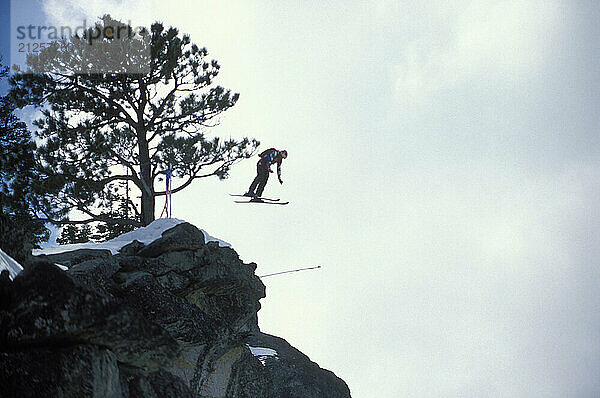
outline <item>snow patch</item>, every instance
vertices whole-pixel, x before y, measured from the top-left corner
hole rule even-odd
[[[93,242],[63,245],[56,245],[41,249],[32,250],[34,255],[47,254],[45,255],[55,254],[72,251],[80,249],[105,249],[110,250],[112,254],[117,254],[122,247],[136,240],[140,241],[146,245],[161,237],[163,232],[186,221],[174,218],[162,218],[154,221],[146,227],[142,227],[132,231],[123,234],[109,241],[99,243]],[[229,243],[211,236],[205,230],[199,229],[203,232],[206,242],[214,241],[218,242],[220,247],[232,247]]]
[[[11,279],[13,279],[24,269],[17,261],[12,258],[7,254],[0,249],[0,270],[8,270],[10,275]]]
[[[262,347],[255,347],[248,345],[247,346],[253,355],[259,359],[263,366],[265,366],[266,359],[269,357],[274,357],[272,358],[278,359],[278,354],[276,350],[270,348]]]

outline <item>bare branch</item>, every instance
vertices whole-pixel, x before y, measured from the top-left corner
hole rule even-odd
[[[184,189],[188,186],[196,179],[217,175],[219,171],[220,171],[227,165],[225,164],[224,164],[212,172],[207,174],[202,175],[194,174],[193,176],[189,177],[187,181],[180,186],[176,188],[171,190],[171,194],[176,193]],[[166,195],[166,191],[163,191],[159,192],[155,192],[154,196],[162,196]]]

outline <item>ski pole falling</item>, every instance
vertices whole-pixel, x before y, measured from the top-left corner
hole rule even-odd
[[[318,269],[322,267],[321,266],[317,266],[315,267],[301,268],[299,269],[284,271],[258,276],[261,278],[278,275],[289,273],[297,272],[301,271]]]

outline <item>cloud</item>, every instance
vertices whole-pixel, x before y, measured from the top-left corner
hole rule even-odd
[[[63,26],[79,25],[84,19],[89,27],[91,25],[108,12],[112,16],[125,22],[131,21],[132,26],[143,25],[154,21],[149,21],[147,17],[152,14],[152,11],[155,7],[155,1],[132,0],[130,1],[108,0],[90,0],[83,2],[75,0],[47,0],[42,3],[43,11],[50,23]]]
[[[525,2],[515,0],[506,2],[470,2],[458,6],[444,15],[427,13],[428,23],[436,34],[420,33],[409,35],[401,48],[400,60],[391,67],[398,99],[413,100],[426,98],[439,89],[449,87],[474,77],[515,79],[533,73],[544,61],[544,47],[552,38],[560,8],[556,2],[546,1]],[[419,15],[414,18],[421,21],[424,15]]]

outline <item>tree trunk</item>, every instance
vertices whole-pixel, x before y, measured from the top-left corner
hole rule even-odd
[[[141,198],[141,221],[144,226],[146,226],[155,220],[155,200],[153,183],[151,173],[151,165],[149,155],[148,143],[146,139],[145,133],[141,134],[138,134],[138,144],[140,167],[140,177],[142,181]]]
[[[155,199],[149,150],[149,145],[146,134],[146,127],[144,119],[144,111],[147,101],[144,82],[140,78],[139,83],[140,97],[137,112],[137,133],[140,168],[140,177],[142,181],[141,198],[141,223],[146,226],[155,220]]]
[[[143,192],[142,191],[141,206],[141,221],[145,227],[146,226],[155,220],[154,210],[155,204],[154,194],[149,195]]]

